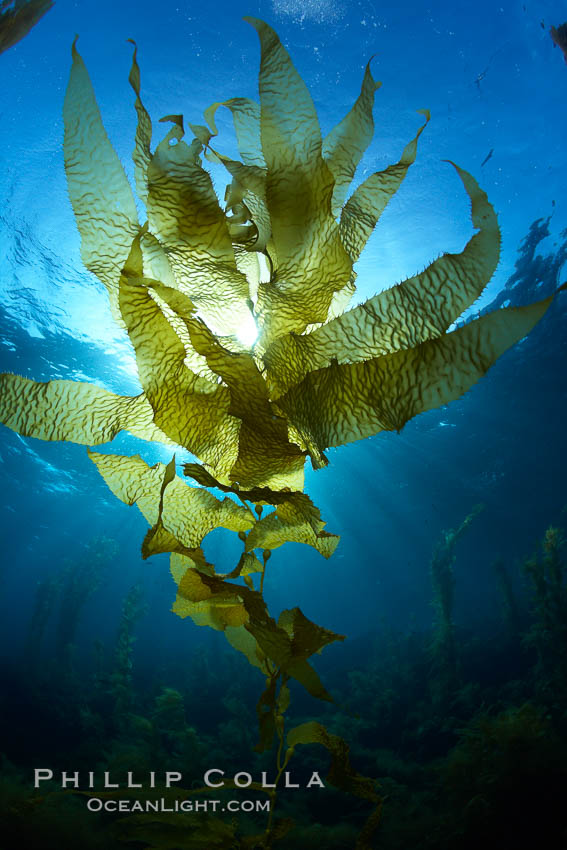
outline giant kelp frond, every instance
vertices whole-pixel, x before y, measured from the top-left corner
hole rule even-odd
[[[458,330],[424,342],[413,348],[352,364],[331,363],[328,367],[310,373],[278,400],[278,406],[296,425],[311,450],[319,450],[355,441],[384,430],[401,430],[405,423],[421,412],[438,407],[460,397],[483,376],[497,358],[529,332],[546,311],[553,299],[549,298],[526,307],[500,310],[471,322]]]
[[[135,49],[130,76],[138,119],[133,156],[137,191],[147,210],[148,221],[140,227],[133,192],[104,129],[85,66],[73,44],[73,63],[65,103],[65,158],[70,197],[80,231],[83,262],[107,286],[114,315],[126,329],[134,348],[143,395],[135,399],[115,397],[99,389],[57,381],[42,385],[5,375],[0,419],[11,427],[29,435],[96,445],[111,439],[121,430],[180,445],[198,457],[216,481],[234,490],[302,491],[304,457],[309,453],[315,466],[325,465],[324,449],[389,429],[400,429],[409,418],[464,394],[506,349],[530,330],[550,301],[519,311],[502,310],[449,335],[446,330],[481,294],[498,263],[500,235],[493,208],[473,177],[455,165],[470,200],[473,226],[478,229],[461,253],[443,255],[423,272],[343,313],[354,291],[354,264],[379,218],[416,158],[418,139],[430,116],[407,147],[398,163],[365,179],[345,202],[349,186],[373,132],[372,106],[378,85],[367,66],[358,99],[343,120],[323,140],[311,96],[275,32],[261,20],[249,19],[261,39],[260,102],[235,97],[206,109],[206,126],[192,126],[197,138],[186,144],[182,116],[167,116],[172,127],[152,153],[152,123],[142,101],[140,72]],[[231,110],[242,161],[230,159],[211,147],[219,105]],[[202,154],[226,166],[232,180],[223,211],[202,161]],[[236,339],[240,330],[251,328],[253,317],[260,336],[250,348]],[[288,506],[264,523],[273,540],[279,539],[275,530]],[[88,415],[84,422],[73,412],[83,406]]]
[[[64,104],[63,116],[65,129],[64,152],[68,191],[81,237],[81,256],[86,268],[98,277],[107,288],[114,317],[118,319],[118,285],[121,272],[130,252],[132,241],[139,229],[135,200],[124,170],[104,128],[86,67],[74,44],[72,50],[73,62]]]
[[[0,402],[2,422],[21,435],[46,440],[67,440],[84,445],[96,445],[111,441],[120,431],[125,430],[142,439],[168,443],[168,437],[155,425],[153,410],[148,400],[143,394],[135,397],[119,396],[107,390],[91,384],[66,380],[54,380],[43,383],[12,374],[1,374],[0,379]]]
[[[400,430],[413,416],[456,399],[472,387],[504,351],[528,333],[548,308],[551,298],[522,308],[501,309],[451,332],[447,330],[481,294],[498,264],[500,235],[494,210],[471,174],[454,166],[470,199],[474,234],[460,253],[443,255],[420,273],[344,313],[355,290],[355,264],[377,222],[416,159],[418,142],[430,114],[395,164],[370,175],[346,198],[359,163],[373,136],[373,101],[378,86],[367,65],[358,99],[342,121],[323,140],[312,98],[275,32],[261,20],[247,19],[258,32],[261,50],[258,103],[238,96],[207,108],[204,125],[190,125],[196,138],[185,141],[182,115],[166,116],[171,128],[152,151],[152,122],[143,102],[136,48],[130,73],[138,119],[133,154],[136,190],[148,219],[140,225],[133,190],[107,136],[84,63],[73,44],[73,63],[64,107],[66,172],[85,265],[106,285],[113,313],[133,344],[142,394],[123,398],[98,387],[69,381],[38,383],[13,375],[0,376],[0,421],[24,435],[94,445],[110,441],[123,429],[143,439],[182,446],[205,465],[187,464],[184,471],[200,485],[191,487],[175,474],[175,464],[148,466],[141,458],[94,453],[89,455],[115,496],[141,510],[150,527],[142,546],[142,557],[168,552],[178,592],[174,612],[223,631],[230,642],[269,677],[297,678],[314,697],[329,698],[308,658],[337,636],[308,622],[297,608],[276,621],[269,616],[261,593],[270,552],[288,541],[310,545],[328,559],[339,539],[328,532],[317,508],[304,493],[303,464],[308,453],[315,467],[326,465],[325,450],[387,430]],[[240,533],[244,549],[234,570],[220,575],[200,549],[208,532],[220,527]],[[228,158],[217,147],[216,110],[222,105],[231,111],[241,160]],[[259,703],[262,747],[271,739],[278,706],[272,682]],[[224,209],[219,202],[202,158],[222,164],[230,176]],[[255,344],[243,340],[253,329],[259,335]],[[203,487],[225,491],[224,500]]]

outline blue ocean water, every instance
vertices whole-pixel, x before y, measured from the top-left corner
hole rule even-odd
[[[121,394],[139,391],[131,343],[111,319],[104,287],[82,266],[78,234],[66,190],[62,150],[62,108],[74,36],[89,70],[107,132],[129,176],[136,119],[128,78],[134,38],[137,44],[144,102],[160,133],[159,117],[182,112],[187,123],[200,123],[205,107],[233,96],[257,97],[258,43],[243,15],[260,16],[276,29],[312,93],[324,133],[340,120],[356,98],[367,59],[382,85],[375,100],[376,137],[364,157],[359,178],[396,161],[422,122],[417,109],[431,109],[432,119],[421,139],[417,161],[383,216],[358,266],[358,302],[419,271],[443,252],[460,252],[472,233],[467,199],[448,159],[473,172],[497,211],[503,239],[500,265],[486,292],[464,320],[493,304],[523,304],[548,295],[566,280],[567,63],[549,33],[567,18],[566,5],[556,2],[398,3],[342,0],[275,0],[269,2],[198,4],[59,0],[24,40],[0,56],[2,84],[0,134],[3,165],[0,174],[0,370],[40,380],[63,378],[91,381]],[[307,617],[357,642],[386,628],[428,630],[433,618],[430,561],[444,529],[456,529],[476,504],[485,506],[459,545],[455,574],[455,622],[481,636],[502,619],[502,603],[492,565],[501,556],[522,594],[521,560],[535,550],[549,524],[558,523],[565,502],[567,385],[566,356],[567,295],[561,294],[533,333],[501,358],[488,375],[459,401],[417,417],[399,433],[387,433],[329,452],[330,467],[307,473],[307,490],[342,543],[328,563],[312,550],[292,544],[273,553],[266,596],[273,612],[299,604]],[[139,676],[169,684],[164,671],[205,648],[218,651],[219,638],[170,613],[175,592],[165,555],[142,562],[139,548],[147,527],[139,512],[116,501],[80,447],[34,440],[0,429],[0,473],[2,508],[1,650],[5,665],[19,667],[40,583],[88,557],[88,544],[105,536],[117,545],[102,578],[82,607],[74,638],[75,652],[87,669],[94,667],[93,644],[113,646],[125,596],[134,583],[140,583],[148,612],[137,622],[133,664]],[[215,531],[205,543],[206,555],[229,571],[237,555],[229,534]],[[141,453],[148,462],[168,461],[169,452],[123,435],[112,446],[117,453]],[[218,116],[222,150],[236,153],[228,116]],[[46,662],[56,642],[55,613],[41,647]],[[212,169],[220,198],[224,193],[224,176]],[[332,646],[324,662],[333,668]]]

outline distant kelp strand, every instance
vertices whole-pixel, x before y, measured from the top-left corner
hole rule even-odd
[[[54,5],[53,0],[1,0],[0,5],[0,54],[24,38],[35,25]]]
[[[81,238],[83,264],[106,286],[113,316],[132,341],[142,393],[134,397],[118,396],[92,384],[60,380],[40,384],[14,375],[0,375],[0,420],[20,434],[50,440],[67,440],[90,446],[89,456],[114,494],[128,505],[136,504],[150,526],[142,546],[142,557],[168,552],[177,592],[173,612],[220,631],[265,676],[265,689],[257,703],[260,753],[276,743],[277,787],[298,743],[321,743],[333,755],[328,781],[375,804],[357,846],[364,850],[379,820],[382,802],[372,782],[351,769],[346,743],[316,722],[285,730],[292,678],[316,698],[332,700],[309,659],[328,644],[345,638],[310,621],[298,607],[283,611],[277,620],[269,614],[263,594],[271,551],[287,542],[304,542],[329,559],[338,543],[304,489],[305,458],[317,468],[327,465],[325,450],[388,430],[400,430],[412,417],[463,396],[508,348],[527,334],[551,304],[551,297],[528,306],[499,309],[449,333],[448,329],[485,289],[499,260],[500,234],[494,210],[472,175],[452,164],[470,200],[474,234],[460,253],[443,255],[422,272],[346,311],[356,287],[355,265],[381,215],[416,160],[419,138],[430,119],[429,112],[396,163],[369,176],[349,195],[349,188],[374,132],[372,112],[377,83],[367,65],[358,99],[343,120],[323,139],[311,96],[274,31],[261,20],[247,17],[260,39],[259,103],[239,96],[208,107],[203,125],[189,125],[194,137],[186,143],[183,115],[167,115],[168,133],[153,149],[153,123],[143,104],[136,47],[129,76],[138,118],[133,156],[136,191],[148,218],[140,224],[133,190],[105,131],[85,65],[73,43],[71,73],[64,106],[64,155],[69,195]],[[124,430],[143,439],[187,450],[201,462],[185,464],[184,473],[201,486],[190,486],[177,476],[175,460],[150,467],[142,458],[92,452]],[[237,532],[244,548],[231,571],[220,574],[201,549],[205,536],[216,527]],[[231,111],[241,160],[234,160],[217,151],[215,115],[220,106]],[[230,178],[224,209],[220,204],[202,158],[224,166]],[[269,849],[285,827],[273,819],[273,804],[267,827],[254,843]]]

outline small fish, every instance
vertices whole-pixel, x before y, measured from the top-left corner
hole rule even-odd
[[[494,149],[491,149],[490,151],[481,164],[481,168],[482,167],[491,159],[492,155],[493,155]]]

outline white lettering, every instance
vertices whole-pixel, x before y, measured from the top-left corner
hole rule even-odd
[[[299,784],[291,783],[290,777],[290,773],[286,771],[285,774],[285,788],[300,788]]]
[[[34,769],[34,787],[38,788],[41,781],[49,780],[53,778],[53,772],[49,769]]]
[[[79,787],[79,772],[75,772],[71,774],[67,774],[66,772],[62,772],[61,777],[61,787],[66,788],[70,783],[72,787],[77,788]]]
[[[262,787],[267,788],[276,788],[276,783],[272,784],[268,783],[267,778],[267,774],[266,772],[262,772],[261,777],[261,781]]]
[[[107,771],[108,772],[104,772],[104,788],[118,788],[120,784],[116,783],[111,783],[110,780],[110,773]]]
[[[142,783],[134,783],[133,780],[133,774],[132,772],[128,772],[127,777],[128,777],[127,782],[127,787],[130,788],[143,788]]]
[[[178,772],[165,772],[166,788],[170,788],[172,782],[179,782],[182,778],[182,774]]]
[[[217,769],[209,769],[204,775],[204,783],[209,787],[217,788],[219,787],[223,787],[224,783],[222,780],[220,783],[214,783],[210,781],[210,777],[214,774],[219,774],[221,777],[224,776],[224,771]]]
[[[322,781],[318,772],[313,772],[311,777],[309,781],[306,786],[308,788],[313,787],[311,786],[316,785],[319,787],[324,788],[325,786],[323,781]]]

